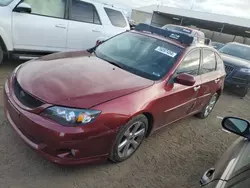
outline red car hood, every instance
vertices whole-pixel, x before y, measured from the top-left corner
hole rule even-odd
[[[29,93],[48,103],[58,105],[82,108],[89,108],[99,104],[137,91],[152,85],[154,82],[150,80],[140,77],[114,66],[94,56],[92,56],[87,52],[68,52],[64,53],[59,53],[46,56],[25,64],[17,71],[17,79],[22,88]]]

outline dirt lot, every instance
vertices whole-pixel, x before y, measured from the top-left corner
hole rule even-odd
[[[141,188],[139,187],[176,188],[183,187],[188,188],[198,187],[200,177],[206,169],[211,167],[217,159],[236,138],[235,136],[226,133],[221,130],[220,120],[216,116],[222,116],[233,115],[245,118],[249,118],[250,102],[250,98],[242,99],[230,94],[224,93],[211,116],[206,120],[201,120],[191,117],[169,126],[163,130],[153,135],[145,141],[135,155],[127,161],[119,164],[113,164],[109,163],[101,165],[82,167],[61,167],[53,164],[45,160],[34,151],[25,145],[23,142],[12,129],[4,116],[2,98],[0,101],[0,188],[73,188],[96,187],[104,188],[131,187]],[[4,66],[0,66],[0,92],[2,93],[4,81],[5,79],[19,62],[14,63],[6,62]]]

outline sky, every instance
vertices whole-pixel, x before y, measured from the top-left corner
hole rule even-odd
[[[183,8],[187,9],[191,9],[201,11],[213,13],[223,14],[228,15],[235,16],[239,17],[250,18],[250,0],[98,0],[104,2],[108,2],[108,4],[112,4],[123,8],[131,12],[131,8],[146,6],[154,4],[159,4],[167,6]]]

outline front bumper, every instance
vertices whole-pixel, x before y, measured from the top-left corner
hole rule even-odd
[[[6,116],[13,128],[24,141],[27,144],[38,152],[47,159],[55,163],[68,165],[73,164],[86,164],[106,161],[113,142],[115,138],[115,133],[100,122],[96,121],[83,127],[65,127],[60,125],[55,122],[23,109],[15,101],[17,100],[10,91],[7,80],[5,84],[4,97],[4,107]]]

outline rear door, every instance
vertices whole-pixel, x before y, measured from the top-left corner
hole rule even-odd
[[[223,81],[221,77],[221,71],[217,68],[217,64],[216,57],[214,51],[213,51],[207,48],[202,50],[202,61],[200,71],[201,79],[202,85],[201,83],[201,88],[199,92],[196,109],[199,110],[203,108],[208,102],[215,93],[223,87]]]
[[[168,124],[186,116],[190,113],[191,113],[191,110],[196,103],[196,101],[200,87],[201,81],[199,74],[200,60],[200,50],[199,48],[191,51],[185,56],[182,62],[178,68],[176,72],[176,75],[183,73],[186,73],[194,76],[196,81],[195,85],[193,86],[185,86],[174,82],[174,86],[172,90],[168,92],[166,92],[166,96],[162,99],[161,104],[165,106],[165,109],[164,114],[163,114],[165,122],[162,124],[164,125]]]
[[[28,3],[32,9],[32,13],[18,12],[13,12],[12,20],[13,42],[14,48],[17,50],[40,51],[47,51],[52,52],[57,51],[61,51],[65,50],[66,46],[66,41],[68,25],[68,21],[66,18],[66,12],[67,0],[31,0],[25,0],[22,2]]]
[[[102,22],[96,8],[94,4],[80,0],[71,0],[70,2],[69,17],[69,23],[67,41],[67,50],[83,50],[91,48],[95,46],[97,41],[104,36],[104,34]]]

